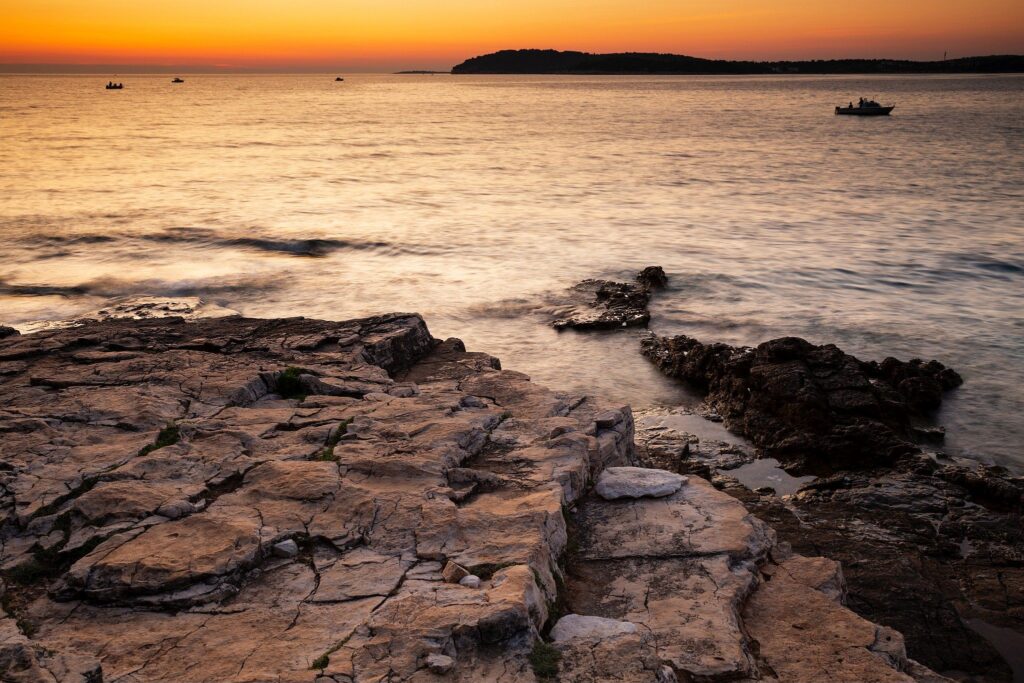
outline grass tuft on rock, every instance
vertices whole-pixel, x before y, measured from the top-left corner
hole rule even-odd
[[[145,456],[154,451],[177,443],[180,439],[180,431],[178,426],[174,423],[170,423],[159,432],[153,444],[150,444],[140,449],[138,456]]]
[[[348,427],[352,422],[354,418],[350,418],[341,422],[333,433],[329,438],[324,448],[316,455],[315,460],[323,461],[338,462],[338,456],[333,452],[343,436],[347,433]]]
[[[329,655],[326,653],[320,656],[313,661],[310,666],[310,670],[321,670],[325,669],[329,664],[330,660]]]
[[[304,399],[306,394],[300,379],[301,374],[311,374],[309,371],[302,368],[292,366],[284,370],[278,377],[276,383],[276,393],[286,399]]]
[[[561,658],[561,654],[555,647],[548,643],[541,641],[537,641],[534,646],[529,656],[529,660],[532,668],[538,680],[547,683],[554,681],[558,673],[558,664]]]

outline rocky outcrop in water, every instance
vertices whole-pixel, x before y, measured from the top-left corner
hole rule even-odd
[[[436,341],[418,316],[394,315],[347,322],[245,319],[105,321],[0,341],[0,571],[4,577],[0,638],[0,679],[22,681],[222,682],[537,681],[670,681],[732,679],[924,681],[893,633],[858,618],[836,602],[842,582],[834,562],[791,556],[738,501],[698,478],[620,469],[609,500],[590,491],[605,468],[633,464],[633,421],[629,408],[547,391],[483,353],[467,353],[459,340]],[[801,649],[795,649],[780,624],[801,631]],[[558,620],[549,640],[540,637]]]
[[[571,291],[575,304],[561,317],[551,324],[557,329],[569,328],[583,330],[613,329],[627,327],[646,326],[650,319],[648,306],[652,292],[667,285],[667,276],[660,266],[649,266],[637,274],[634,282],[626,283],[603,280],[586,280],[573,287]]]
[[[738,348],[723,344],[705,344],[684,335],[670,338],[651,336],[642,342],[642,352],[669,376],[679,378],[706,392],[705,405],[767,454],[799,468],[818,472],[890,462],[918,450],[914,440],[922,437],[941,438],[941,432],[927,422],[928,413],[940,405],[943,392],[962,384],[959,374],[935,361],[900,361],[889,357],[881,363],[863,362],[832,345],[816,346],[800,338],[779,338],[752,348]]]

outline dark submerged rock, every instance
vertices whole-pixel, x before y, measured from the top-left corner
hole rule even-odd
[[[610,329],[625,327],[646,326],[650,319],[648,307],[652,291],[667,286],[667,277],[661,266],[649,266],[637,274],[634,283],[624,283],[605,280],[588,279],[575,286],[571,290],[578,303],[570,314],[551,323],[557,329],[571,328],[583,330]]]
[[[739,348],[720,343],[706,344],[687,336],[649,338],[642,342],[642,352],[666,374],[686,381],[707,393],[706,408],[722,416],[730,428],[744,435],[766,453],[792,466],[818,471],[888,462],[918,451],[913,438],[922,431],[918,424],[941,403],[943,392],[963,383],[958,373],[936,361],[899,361],[891,357],[880,363],[865,363],[832,345],[816,346],[800,338],[788,337],[768,341],[754,348]],[[933,430],[928,433],[933,437],[941,435]]]
[[[775,528],[781,540],[791,543],[796,552],[819,552],[842,563],[849,588],[848,605],[863,616],[903,632],[910,656],[953,678],[980,682],[1013,680],[1011,671],[990,643],[967,625],[968,619],[976,619],[1024,633],[1024,526],[1021,511],[1024,482],[989,468],[970,468],[960,465],[938,465],[925,455],[917,455],[896,465],[857,473],[845,472],[812,484],[784,504],[778,498],[738,494],[751,510]],[[989,491],[1000,491],[997,501],[990,500]]]
[[[12,336],[19,335],[19,331],[14,328],[6,326],[0,325],[0,339]]]

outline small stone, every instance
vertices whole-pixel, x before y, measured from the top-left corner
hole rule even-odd
[[[398,384],[388,389],[387,393],[392,396],[402,398],[407,398],[419,395],[419,388],[414,384]]]
[[[433,673],[439,675],[443,675],[449,673],[454,666],[455,662],[451,657],[441,654],[432,654],[427,656],[426,661],[427,668]]]
[[[295,557],[298,554],[299,550],[297,543],[292,539],[288,539],[273,546],[273,554],[278,557],[287,558]]]
[[[620,411],[610,410],[601,413],[594,418],[595,423],[598,429],[612,429],[623,420],[623,415]]]
[[[560,618],[551,631],[551,637],[554,642],[563,642],[579,638],[602,640],[625,634],[631,634],[637,632],[637,627],[634,623],[601,617],[571,614]]]
[[[184,517],[196,511],[196,506],[188,500],[176,500],[161,505],[156,511],[157,514],[172,520]]]
[[[468,575],[459,580],[459,584],[466,587],[473,588],[479,588],[481,584],[481,580],[478,576],[472,575]]]
[[[452,561],[449,560],[442,571],[442,575],[445,581],[449,583],[458,583],[465,577],[470,575],[469,571],[460,565]]]
[[[465,396],[460,400],[460,404],[464,407],[471,408],[485,408],[486,404],[478,397],[469,395],[470,396]]]
[[[595,491],[604,499],[611,500],[622,498],[663,497],[677,492],[687,481],[687,477],[664,470],[650,469],[635,467],[612,467],[602,472],[598,480]]]

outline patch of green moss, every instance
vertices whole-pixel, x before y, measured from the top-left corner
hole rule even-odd
[[[139,456],[145,456],[154,451],[177,443],[180,439],[180,431],[178,426],[173,423],[168,423],[158,434],[153,444],[150,444],[140,449]]]
[[[548,643],[541,641],[537,641],[534,646],[529,656],[529,660],[532,668],[538,680],[546,683],[554,681],[558,673],[558,664],[561,658],[561,654],[555,647]]]
[[[301,374],[311,374],[308,370],[294,366],[286,368],[278,377],[276,383],[276,393],[282,397],[288,399],[298,399],[303,400],[305,397],[305,390],[300,380]]]
[[[323,670],[328,666],[330,661],[329,654],[325,653],[320,656],[311,663],[310,668],[312,670]]]
[[[556,585],[556,596],[548,605],[548,630],[563,616],[571,613],[567,599],[568,591],[563,578],[560,574],[556,573],[554,577]]]

